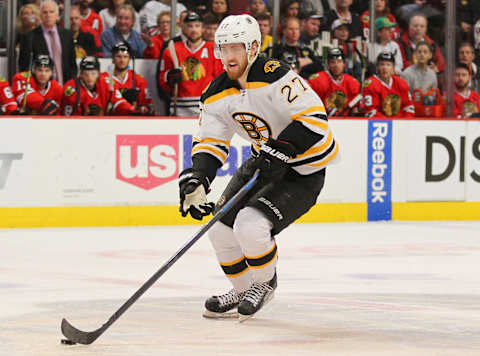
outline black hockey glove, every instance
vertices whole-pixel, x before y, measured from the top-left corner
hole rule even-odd
[[[273,139],[272,137],[267,142],[261,146],[260,152],[255,161],[255,167],[260,170],[260,179],[267,181],[277,181],[283,178],[289,167],[287,162],[291,158],[295,158],[297,154],[294,146],[288,142]]]
[[[45,99],[41,105],[40,109],[39,114],[46,115],[53,115],[57,114],[60,109],[58,103],[54,100],[49,99]]]
[[[180,204],[180,211],[183,217],[187,216],[188,212],[194,219],[201,220],[205,216],[211,214],[214,208],[214,203],[208,202],[207,201],[206,195],[209,190],[210,183],[206,175],[199,171],[197,171],[191,168],[188,168],[181,172],[179,176]]]
[[[139,91],[140,93],[139,89],[133,88],[129,88],[131,89],[125,89],[122,91],[122,95],[124,99],[128,101],[131,104],[133,104],[138,101]]]
[[[172,87],[176,84],[180,83],[182,80],[182,69],[178,68],[172,68],[167,74],[167,84],[171,87]]]
[[[84,115],[91,116],[101,116],[102,114],[102,108],[99,106],[95,104],[90,104],[85,108],[84,113]]]

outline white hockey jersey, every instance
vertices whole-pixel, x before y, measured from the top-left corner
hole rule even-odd
[[[252,150],[258,153],[261,145],[270,137],[277,139],[286,128],[289,132],[287,140],[296,147],[304,147],[305,136],[314,137],[312,145],[300,150],[299,154],[287,163],[301,175],[311,174],[324,168],[338,157],[339,148],[333,136],[322,101],[302,77],[291,70],[288,65],[273,59],[258,58],[251,67],[247,80],[246,89],[241,89],[236,81],[230,80],[225,72],[215,78],[202,94],[200,108],[199,132],[194,139],[192,157],[200,153],[206,153],[216,158],[223,166],[228,155],[230,141],[235,133],[252,143]]]

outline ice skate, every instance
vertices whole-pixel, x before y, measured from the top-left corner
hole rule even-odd
[[[275,272],[274,277],[270,281],[261,283],[254,283],[246,292],[238,307],[239,321],[242,322],[247,319],[251,317],[270,301],[274,296],[274,291],[277,286],[277,277]]]
[[[204,311],[203,316],[207,318],[237,318],[238,314],[236,309],[243,297],[246,292],[238,292],[234,289],[229,290],[231,291],[219,296],[212,296],[206,300],[205,305],[206,310]]]

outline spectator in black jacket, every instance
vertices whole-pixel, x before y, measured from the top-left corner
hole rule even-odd
[[[335,7],[325,14],[322,21],[321,31],[331,31],[331,27],[334,21],[338,19],[344,20],[350,24],[349,29],[351,39],[358,36],[362,36],[362,27],[359,15],[350,11],[350,7],[352,3],[352,0],[335,0]]]
[[[100,46],[96,44],[95,40],[95,36],[92,28],[92,32],[88,32],[82,31],[80,10],[78,6],[72,4],[70,11],[70,19],[71,29],[73,36],[75,48],[76,56],[78,58],[82,58],[87,55],[92,56],[103,57]]]

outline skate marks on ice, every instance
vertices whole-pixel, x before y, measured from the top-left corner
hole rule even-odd
[[[63,346],[59,342],[61,336],[58,327],[60,317],[69,314],[74,325],[88,331],[97,328],[108,312],[118,306],[121,300],[99,300],[59,302],[39,305],[42,311],[4,320],[0,340],[0,355],[86,355],[211,355],[245,355],[245,349],[251,350],[251,355],[383,355],[478,355],[480,351],[480,302],[478,296],[452,295],[386,295],[304,294],[296,296],[281,296],[277,297],[253,318],[241,324],[234,320],[210,320],[200,317],[204,298],[146,298],[133,307],[123,318],[92,345]]]

